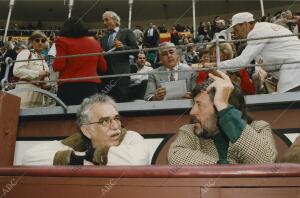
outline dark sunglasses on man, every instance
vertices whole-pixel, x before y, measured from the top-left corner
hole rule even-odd
[[[38,38],[33,40],[37,43],[41,42],[44,43],[48,40],[46,38],[40,39],[39,40]]]

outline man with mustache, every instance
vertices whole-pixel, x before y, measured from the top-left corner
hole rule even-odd
[[[209,73],[209,79],[202,84],[196,86],[192,93],[194,103],[191,110],[190,115],[194,117],[194,124],[186,125],[180,128],[178,135],[170,147],[168,155],[168,162],[172,165],[193,165],[216,164],[253,164],[275,162],[277,153],[270,125],[264,121],[254,121],[247,115],[245,103],[243,96],[239,90],[233,86],[229,77],[224,73],[220,71],[216,71],[215,75]]]
[[[98,94],[84,100],[79,108],[77,115],[77,123],[81,131],[82,132],[73,135],[61,141],[54,141],[36,146],[28,150],[23,157],[23,165],[30,165],[97,165],[145,165],[149,164],[149,156],[148,149],[144,140],[143,137],[136,132],[127,130],[121,127],[121,123],[120,116],[116,108],[116,104],[112,98],[103,94]]]

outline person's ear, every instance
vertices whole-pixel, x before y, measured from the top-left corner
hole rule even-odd
[[[83,134],[89,139],[91,139],[91,130],[89,125],[82,125],[80,128]]]

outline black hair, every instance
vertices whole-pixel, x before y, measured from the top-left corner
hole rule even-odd
[[[229,99],[229,104],[231,104],[232,105],[242,113],[242,119],[244,119],[249,125],[253,120],[253,118],[247,113],[245,100],[244,97],[244,96],[239,88],[235,85],[234,84],[234,88]],[[207,79],[207,80],[200,84],[199,85],[198,83],[192,91],[192,98],[194,98],[199,94],[207,90],[208,87],[214,80],[210,78]],[[207,93],[209,94],[209,95],[212,101],[213,101],[214,95],[215,95],[215,91],[213,90]]]
[[[63,25],[60,32],[60,36],[69,37],[77,38],[85,36],[89,35],[88,34],[88,30],[84,25],[81,19],[77,17],[73,16],[75,17],[71,17],[66,20]]]

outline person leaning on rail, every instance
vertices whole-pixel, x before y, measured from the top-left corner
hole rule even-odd
[[[272,72],[271,74],[278,80],[277,91],[280,93],[300,90],[300,63],[289,64],[285,64],[285,62],[300,61],[300,42],[297,36],[288,36],[290,37],[273,38],[269,38],[261,40],[256,40],[248,41],[246,48],[243,51],[241,55],[233,59],[221,62],[219,67],[228,70],[239,70],[236,68],[248,65],[252,60],[256,59],[256,62],[261,62],[264,64],[281,63],[283,64],[268,66],[264,66],[263,69],[268,70],[279,70],[279,72]],[[230,28],[232,28],[235,38],[240,39],[249,39],[265,37],[288,35],[292,34],[292,32],[280,25],[264,22],[255,22],[252,13],[247,12],[235,14],[232,18],[232,24]],[[216,66],[216,63],[209,63],[204,66],[209,67]]]
[[[25,155],[23,157],[23,165],[107,165],[149,165],[149,153],[146,143],[141,135],[133,131],[127,130],[121,126],[120,116],[116,108],[116,105],[113,99],[103,94],[97,94],[83,100],[77,114],[77,123],[81,132],[73,135],[61,141],[54,141],[36,146],[26,151]]]
[[[194,124],[185,125],[179,129],[178,135],[170,147],[168,155],[168,162],[172,165],[191,165],[218,164],[253,164],[275,162],[277,156],[277,152],[270,125],[264,121],[253,121],[248,115],[246,111],[244,98],[239,89],[233,85],[229,77],[224,73],[220,71],[216,71],[218,76],[209,74],[210,78],[202,84],[196,86],[192,92],[193,98],[193,105],[190,114],[193,118]]]
[[[166,88],[162,87],[162,83],[181,80],[185,81],[185,85],[187,90],[187,93],[182,94],[182,96],[176,99],[191,98],[190,91],[195,87],[197,75],[196,72],[188,71],[183,72],[166,73],[154,74],[149,74],[148,81],[144,99],[148,101],[156,101],[163,100],[167,93]],[[158,68],[153,70],[153,72],[179,71],[182,70],[191,70],[191,68],[187,65],[179,62],[179,57],[178,52],[174,44],[169,42],[165,42],[160,45],[161,49],[159,51],[159,55],[162,66]]]

